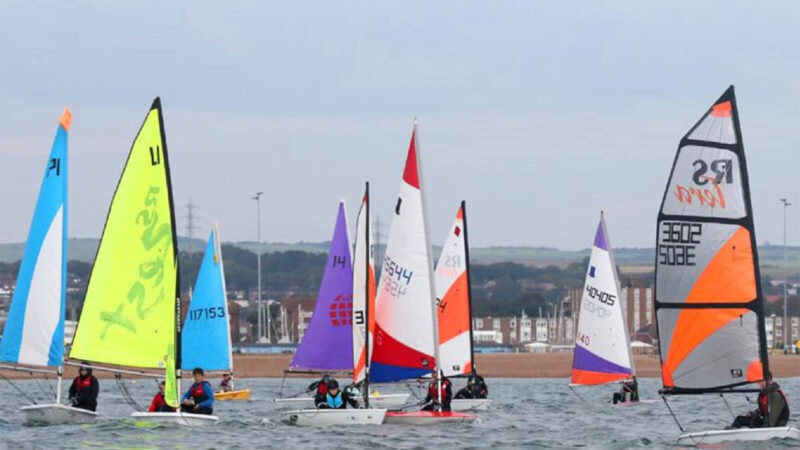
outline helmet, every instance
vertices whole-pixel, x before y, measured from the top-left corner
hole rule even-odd
[[[329,377],[329,378],[326,383],[328,389],[330,390],[337,389],[339,388],[339,384],[336,380]]]

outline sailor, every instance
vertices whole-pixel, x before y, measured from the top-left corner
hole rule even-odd
[[[458,391],[454,398],[457,399],[485,399],[488,395],[488,388],[483,378],[475,372],[468,377],[466,387],[465,387]]]
[[[198,367],[193,369],[192,373],[194,382],[185,393],[182,398],[181,410],[187,412],[198,414],[205,414],[210,415],[213,413],[214,399],[213,389],[210,383],[204,379],[204,370]]]
[[[757,400],[758,408],[736,417],[731,427],[735,428],[750,427],[748,428],[773,427],[781,427],[786,425],[788,421],[790,413],[787,400],[785,394],[777,383],[773,381],[770,374],[768,383],[763,381],[759,383],[761,390]]]
[[[434,370],[431,375],[431,380],[429,384],[428,391],[422,410],[425,411],[432,411],[437,410],[446,412],[451,411],[452,387],[450,380],[447,377],[441,376],[441,389],[440,387],[438,371]]]
[[[99,388],[98,380],[92,374],[92,369],[84,365],[79,368],[79,375],[73,381],[69,389],[69,401],[74,407],[92,411],[96,411]]]
[[[612,400],[613,404],[629,402],[639,402],[638,385],[638,381],[634,375],[630,380],[623,381],[619,392],[614,393]]]
[[[327,388],[327,392],[324,396],[324,401],[317,403],[317,407],[323,409],[346,409],[348,404],[353,408],[358,408],[357,400],[350,396],[349,392],[340,391],[338,381],[334,379],[329,379],[326,384]]]
[[[327,392],[327,382],[333,378],[328,374],[324,374],[322,378],[314,382],[309,385],[307,390],[310,392],[314,391],[315,404],[318,404],[323,401]]]
[[[220,383],[220,390],[223,392],[229,392],[233,390],[233,383],[232,374],[227,372],[223,374],[223,378],[221,382]]]
[[[161,381],[159,384],[159,392],[155,394],[148,409],[148,412],[173,412],[176,410],[166,403],[164,392],[165,394],[165,381]]]

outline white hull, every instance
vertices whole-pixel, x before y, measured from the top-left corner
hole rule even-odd
[[[354,425],[381,425],[388,410],[384,409],[306,409],[304,410],[294,410],[281,413],[281,420],[286,423],[293,425],[304,426],[331,426]]]
[[[60,404],[42,404],[26,406],[19,409],[23,412],[27,424],[57,425],[62,424],[76,424],[93,423],[97,417],[96,412],[86,410]]]
[[[379,409],[398,410],[407,403],[410,394],[404,394],[388,394],[374,395],[370,397],[370,407]],[[273,400],[277,407],[281,409],[292,408],[296,409],[301,408],[314,408],[314,401],[313,397],[293,397],[291,398],[277,398]]]
[[[195,414],[183,412],[158,412],[154,413],[146,412],[136,412],[131,414],[132,418],[138,421],[144,421],[156,423],[173,424],[196,427],[210,426],[216,424],[219,420],[218,416],[212,415]]]
[[[800,440],[800,430],[792,427],[778,427],[774,428],[744,428],[728,430],[715,430],[709,431],[688,433],[681,435],[678,439],[678,445],[698,445],[715,444],[734,441],[764,441],[772,439],[789,439]]]
[[[451,402],[451,411],[482,411],[487,410],[491,402],[491,399],[452,399]]]

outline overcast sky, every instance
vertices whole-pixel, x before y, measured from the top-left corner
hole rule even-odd
[[[255,191],[264,191],[262,237],[267,241],[330,240],[338,199],[346,197],[352,225],[365,180],[372,182],[373,212],[389,224],[414,118],[418,117],[433,243],[441,244],[462,197],[468,201],[471,245],[552,246],[574,250],[590,246],[600,209],[604,209],[614,246],[654,246],[656,214],[679,139],[730,83],[736,85],[748,161],[759,242],[782,240],[780,196],[797,201],[790,209],[790,243],[800,243],[800,32],[800,2],[770,2],[768,6],[744,2],[533,2],[529,1],[277,2],[0,2],[0,203],[0,242],[24,241],[61,108],[68,106],[75,116],[70,131],[70,236],[98,237],[131,142],[154,96],[162,97],[176,204],[183,205],[191,198],[200,208],[202,237],[216,219],[226,240],[255,239]]]

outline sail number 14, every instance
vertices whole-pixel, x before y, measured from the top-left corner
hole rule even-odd
[[[188,320],[194,320],[224,318],[225,316],[225,309],[221,306],[219,307],[214,307],[191,309],[188,313]]]

